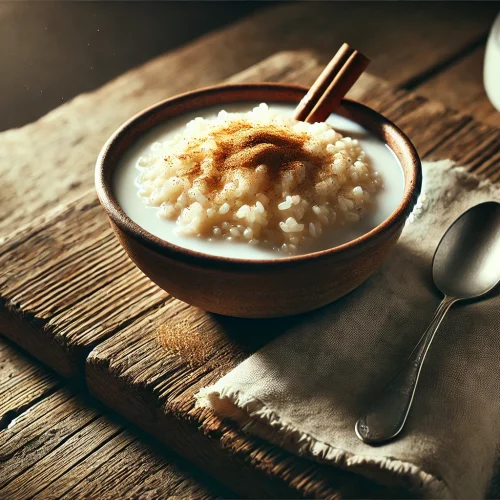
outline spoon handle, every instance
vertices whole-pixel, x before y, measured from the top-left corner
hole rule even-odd
[[[356,423],[355,432],[361,440],[369,444],[377,444],[388,440],[399,434],[405,424],[412,402],[423,362],[437,330],[449,308],[458,299],[451,297],[445,296],[435,312],[429,325],[413,350],[404,366],[388,384],[379,397]]]

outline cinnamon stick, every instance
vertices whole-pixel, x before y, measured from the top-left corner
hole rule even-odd
[[[315,95],[311,100],[315,99],[314,106],[304,121],[311,123],[325,121],[332,112],[340,105],[341,101],[369,64],[370,60],[358,51],[356,49],[349,57],[345,63],[335,75],[325,90],[319,98]]]
[[[346,43],[344,43],[337,52],[313,84],[307,93],[296,108],[294,116],[295,119],[301,121],[305,121],[321,97],[325,92],[330,84],[354,52],[354,50]]]

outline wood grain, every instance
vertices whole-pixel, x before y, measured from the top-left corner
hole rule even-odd
[[[52,216],[44,217],[37,221],[35,234],[28,238],[26,232],[19,232],[7,239],[0,254],[0,265],[4,271],[0,280],[0,288],[6,292],[1,296],[5,306],[0,308],[0,331],[4,331],[10,338],[66,377],[73,377],[78,371],[82,374],[85,357],[92,346],[111,335],[125,321],[146,313],[165,299],[166,294],[150,286],[150,282],[133,265],[116,245],[115,239],[93,191],[66,207],[55,210]],[[85,227],[90,236],[83,245],[78,244],[81,234],[79,229]],[[30,333],[31,329],[38,332],[35,344]],[[66,224],[69,217],[75,222],[71,227]],[[35,283],[39,283],[43,290],[41,295]],[[15,314],[6,314],[7,309]],[[18,258],[12,259],[14,253]]]
[[[19,348],[0,336],[0,430],[5,428],[13,419],[22,413],[30,406],[39,401],[62,385],[62,381],[50,370],[40,366],[37,361],[20,352]]]
[[[114,499],[126,497],[177,496],[196,498],[212,498],[216,495],[233,496],[230,492],[170,454],[137,431],[125,429],[122,422],[113,417],[106,416],[91,398],[75,397],[69,389],[62,388],[65,381],[4,338],[0,336],[0,464],[0,498],[20,499],[25,498],[88,498],[90,493],[94,497]],[[90,408],[92,419],[68,439],[74,439],[74,445],[70,452],[63,441],[67,439],[66,428],[72,432],[85,422],[81,412]],[[83,460],[75,451],[85,453]],[[13,486],[6,487],[12,481]]]
[[[228,492],[206,478],[210,486],[201,486],[200,477],[189,478],[187,472],[194,472],[191,468],[176,464],[173,457],[163,454],[154,446],[140,442],[135,434],[127,430],[113,419],[100,414],[89,397],[77,397],[65,389],[60,389],[34,405],[26,412],[14,420],[8,428],[0,432],[0,497],[13,499],[42,498],[97,498],[168,497],[177,496],[201,499],[209,499]]]
[[[477,120],[499,127],[500,123],[500,112],[494,108],[488,99],[483,86],[483,69],[485,46],[483,45],[466,56],[415,88],[416,92],[431,99],[439,95],[439,100],[450,107],[472,116]]]
[[[116,79],[95,92],[81,95],[32,124],[0,134],[0,170],[2,177],[2,197],[0,201],[0,235],[19,227],[58,204],[67,202],[89,189],[93,183],[93,165],[100,149],[107,138],[122,122],[145,107],[175,94],[203,86],[214,84],[280,50],[310,49],[318,53],[321,65],[325,63],[340,44],[347,41],[367,54],[372,60],[370,71],[400,86],[485,37],[496,11],[494,3],[478,4],[472,9],[465,3],[457,3],[451,8],[445,3],[428,3],[424,9],[420,4],[408,2],[388,3],[357,3],[355,9],[347,2],[299,2],[265,9],[228,28],[201,38],[190,45],[158,58]]]
[[[275,447],[240,432],[221,422],[208,411],[194,408],[193,394],[201,387],[214,381],[266,342],[286,329],[290,319],[262,321],[237,320],[209,314],[168,297],[133,268],[115,242],[93,192],[89,191],[79,199],[36,221],[31,228],[15,233],[6,240],[0,258],[0,264],[5,270],[0,287],[3,318],[14,318],[28,329],[7,327],[6,334],[25,345],[36,355],[50,360],[59,371],[72,375],[80,373],[84,365],[89,388],[99,398],[238,492],[250,496],[294,496],[345,497],[405,495],[401,492],[386,492],[345,472],[298,459]],[[478,124],[469,117],[455,113],[442,104],[393,88],[379,79],[365,74],[353,91],[356,98],[381,111],[405,130],[425,157],[442,158],[451,157],[490,178],[498,178],[500,167],[500,130]],[[234,79],[272,76],[306,82],[316,72],[308,54],[287,52],[271,58]],[[184,342],[170,341],[180,328]]]

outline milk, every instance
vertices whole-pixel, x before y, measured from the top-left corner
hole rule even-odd
[[[158,216],[158,207],[147,207],[137,193],[136,181],[139,175],[137,164],[139,158],[147,153],[154,142],[162,142],[181,132],[188,121],[198,116],[209,118],[215,117],[221,109],[231,112],[248,112],[260,102],[247,102],[213,107],[180,116],[152,129],[139,139],[122,157],[115,171],[113,181],[113,191],[118,203],[130,219],[152,234],[175,245],[206,254],[243,259],[278,259],[290,256],[271,249],[246,243],[199,237],[190,237],[177,234],[175,221],[166,220]],[[387,219],[400,203],[403,195],[404,184],[403,171],[393,152],[383,143],[357,124],[341,116],[331,115],[327,121],[337,131],[343,135],[357,139],[370,160],[373,169],[379,173],[383,182],[383,188],[373,196],[375,201],[369,213],[361,221],[341,226],[336,225],[324,230],[323,236],[311,246],[301,250],[304,254],[337,246],[365,234]],[[293,114],[295,106],[290,104],[268,103],[270,108],[289,115]]]

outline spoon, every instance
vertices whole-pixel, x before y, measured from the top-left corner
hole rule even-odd
[[[379,444],[397,436],[403,428],[411,406],[423,362],[437,330],[449,308],[457,301],[480,297],[494,288],[500,281],[500,203],[491,201],[477,205],[462,214],[450,227],[441,239],[434,255],[432,268],[434,283],[444,296],[429,325],[410,355],[404,367],[387,385],[380,396],[357,422],[355,428],[357,436],[367,444]]]

